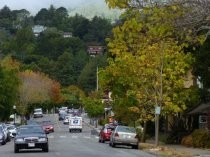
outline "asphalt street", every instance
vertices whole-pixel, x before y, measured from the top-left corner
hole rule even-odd
[[[48,134],[49,144],[49,152],[43,152],[39,149],[35,150],[26,150],[22,151],[19,153],[15,154],[14,151],[14,144],[13,140],[5,145],[0,146],[0,157],[154,157],[154,155],[149,154],[140,150],[131,149],[131,147],[120,147],[114,148],[110,147],[108,142],[106,143],[99,143],[98,140],[98,136],[87,123],[84,123],[82,133],[78,132],[69,133],[68,126],[69,125],[65,125],[60,121],[58,121],[58,116],[56,115],[45,115],[44,118],[38,118],[35,120],[50,119],[54,122],[55,132],[53,133]]]

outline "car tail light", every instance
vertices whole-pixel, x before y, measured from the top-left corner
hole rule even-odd
[[[116,132],[114,136],[117,137],[119,137],[119,134]]]

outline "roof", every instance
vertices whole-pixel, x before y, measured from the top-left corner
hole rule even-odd
[[[194,109],[187,114],[202,114],[207,113],[210,109],[210,103],[205,103],[207,104],[201,104]]]

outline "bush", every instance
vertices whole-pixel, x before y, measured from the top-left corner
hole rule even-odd
[[[193,147],[204,148],[208,147],[208,144],[210,139],[210,135],[208,130],[204,129],[197,129],[191,134],[192,138],[192,141]]]
[[[190,135],[186,136],[184,136],[181,141],[181,144],[188,147],[192,147],[193,145],[192,136]]]
[[[136,128],[137,136],[138,134],[138,139],[141,140],[143,134],[143,130],[139,128]]]
[[[99,121],[99,125],[103,125],[102,126],[108,123],[108,120],[106,119],[100,119]]]

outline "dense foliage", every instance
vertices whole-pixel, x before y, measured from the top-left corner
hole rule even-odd
[[[51,5],[49,9],[44,8],[39,11],[33,18],[27,10],[12,11],[6,6],[0,10],[1,29],[0,30],[0,42],[1,54],[6,55],[11,54],[12,57],[18,60],[22,64],[21,69],[29,69],[35,71],[39,71],[47,74],[52,78],[60,82],[62,86],[78,85],[82,88],[86,86],[90,87],[85,92],[89,92],[95,88],[95,83],[94,81],[83,84],[79,84],[82,76],[80,75],[85,66],[96,61],[90,58],[87,52],[87,45],[105,45],[105,38],[111,33],[112,25],[110,21],[104,18],[95,16],[94,18],[90,20],[78,14],[69,18],[67,9],[63,7],[57,8]],[[44,27],[44,30],[37,36],[34,35],[33,28],[38,25]],[[72,34],[72,37],[64,38],[63,34],[67,32]],[[94,64],[94,68],[91,68],[91,74],[95,68],[96,69],[97,64]]]
[[[90,57],[87,51],[88,46],[105,46],[105,38],[111,34],[112,25],[110,20],[100,17],[95,16],[93,19],[88,19],[81,15],[69,16],[67,9],[63,7],[57,8],[51,5],[48,9],[42,8],[35,16],[31,16],[29,11],[24,9],[20,10],[11,10],[6,6],[0,9],[0,59],[10,55],[12,59],[17,61],[20,65],[18,70],[8,69],[4,66],[0,66],[1,79],[0,84],[4,84],[1,88],[0,101],[1,111],[0,118],[7,119],[12,112],[12,106],[16,104],[19,114],[26,114],[36,106],[39,106],[51,109],[55,104],[60,105],[64,104],[68,106],[72,104],[76,106],[80,105],[80,95],[74,92],[70,87],[74,86],[84,92],[85,95],[96,89],[96,69],[106,66],[106,60],[105,51],[98,57]],[[67,37],[63,37],[65,33],[71,35]],[[17,82],[20,78],[20,84]],[[38,34],[34,33],[38,30]],[[4,107],[9,105],[9,107]]]

